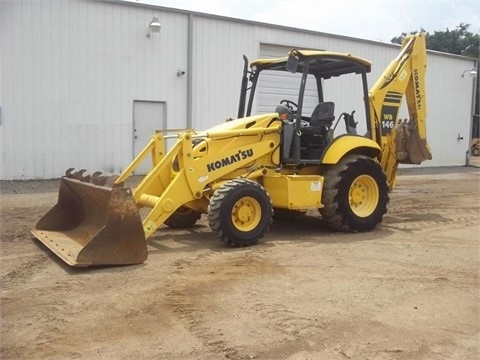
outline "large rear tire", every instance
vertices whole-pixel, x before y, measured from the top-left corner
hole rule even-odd
[[[369,157],[358,155],[348,155],[325,173],[325,182],[322,197],[324,208],[320,209],[320,213],[330,227],[335,230],[350,232],[363,232],[373,230],[382,220],[383,216],[386,212],[389,199],[388,192],[388,186],[385,174],[378,163]]]
[[[171,228],[175,228],[179,229],[186,228],[194,226],[201,216],[201,213],[185,206],[182,206],[176,210],[164,223]]]
[[[259,184],[253,181],[242,179],[235,179],[227,182],[222,186],[216,190],[210,200],[208,215],[209,225],[212,231],[228,245],[235,246],[249,246],[257,244],[259,239],[261,239],[268,230],[272,222],[273,210],[270,197],[266,190]]]

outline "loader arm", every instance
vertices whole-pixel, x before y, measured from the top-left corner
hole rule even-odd
[[[179,135],[176,143],[163,157],[157,157],[157,162],[153,161],[153,166],[133,191],[133,199],[138,208],[151,208],[148,214],[143,220],[143,228],[147,239],[181,206],[190,206],[201,212],[206,212],[208,193],[217,187],[225,177],[244,177],[261,176],[263,165],[257,161],[266,155],[269,157],[273,149],[278,148],[280,140],[280,122],[276,122],[273,126],[245,128],[241,130],[228,128],[201,134],[187,132]],[[162,134],[156,134],[141,154],[164,154],[164,140]],[[116,182],[120,183],[127,179],[142,159],[136,159],[124,172]],[[194,147],[194,139],[199,143]]]
[[[369,102],[371,117],[371,138],[381,144],[382,152],[379,158],[382,168],[386,174],[390,191],[394,187],[397,168],[399,163],[410,164],[419,164],[423,161],[432,159],[426,136],[426,109],[425,86],[426,62],[426,51],[425,36],[422,32],[414,35],[406,36],[402,44],[400,53],[388,66],[369,92]],[[404,96],[405,96],[410,119],[398,120],[398,112]]]

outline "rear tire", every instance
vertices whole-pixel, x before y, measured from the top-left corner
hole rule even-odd
[[[168,226],[172,228],[176,228],[180,229],[194,226],[201,216],[201,213],[185,206],[182,206],[176,210],[164,223]]]
[[[383,216],[386,212],[389,199],[388,192],[388,186],[385,174],[378,163],[369,157],[358,155],[348,155],[325,173],[325,182],[322,197],[324,208],[320,209],[320,213],[330,227],[335,230],[350,232],[363,232],[371,230],[381,223]]]
[[[242,179],[235,179],[227,182],[214,192],[210,200],[208,215],[209,225],[212,231],[228,245],[235,246],[249,246],[257,244],[259,239],[261,239],[268,230],[272,222],[273,212],[272,204],[268,193],[261,185],[253,181]]]

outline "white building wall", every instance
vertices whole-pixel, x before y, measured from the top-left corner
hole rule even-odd
[[[439,166],[466,165],[466,154],[469,148],[470,140],[471,117],[472,111],[471,104],[472,100],[473,82],[469,76],[461,77],[464,70],[473,68],[473,62],[465,59],[432,54],[428,60],[427,81],[429,93],[427,99],[427,128],[428,140],[432,150],[433,158],[428,165]]]
[[[201,14],[111,0],[2,0],[0,5],[0,104],[2,108],[0,172],[0,179],[52,178],[61,176],[68,166],[119,173],[133,158],[132,108],[134,100],[166,101],[168,128],[182,128],[191,123],[195,129],[205,129],[237,115],[243,53],[251,60],[259,56],[262,43],[290,47],[324,49],[354,54],[374,61],[369,80],[371,85],[398,51],[398,47],[391,45]],[[473,83],[470,78],[461,78],[462,71],[473,67],[475,61],[458,57],[429,53],[427,78],[428,136],[434,159],[423,166],[464,165],[468,143]],[[146,37],[148,25],[153,16],[158,16],[162,26],[161,33],[154,33],[150,39]],[[191,81],[191,119],[187,119],[188,92],[188,75]],[[177,70],[192,69],[187,76],[177,77]],[[190,65],[188,49],[189,40],[192,51]],[[189,19],[193,36],[189,39]],[[456,141],[458,134],[465,139]]]
[[[399,54],[399,46],[292,29],[265,25],[229,21],[215,17],[195,17],[194,30],[195,63],[194,68],[195,87],[194,94],[194,123],[197,128],[204,129],[214,125],[228,117],[234,117],[237,113],[243,53],[252,60],[260,56],[262,44],[301,48],[324,49],[332,51],[354,54],[372,61],[372,72],[367,76],[371,87],[392,59]],[[461,78],[463,70],[474,68],[474,61],[466,58],[433,52],[428,52],[426,86],[427,84],[427,137],[433,156],[432,160],[423,162],[421,166],[445,166],[464,165],[469,144],[469,130],[471,122],[471,104],[473,85],[471,78]],[[336,89],[338,99],[342,93],[348,100],[358,97],[360,89],[346,85],[341,89]],[[354,109],[345,108],[350,101],[341,102],[336,103],[338,111],[350,111]],[[408,118],[408,112],[404,103],[399,114],[399,118]],[[357,116],[363,113],[363,105],[358,101]],[[359,125],[359,133],[365,130]],[[218,82],[214,81],[217,75]]]
[[[5,155],[6,157],[5,150],[6,146],[5,145],[5,134],[3,122],[4,122],[4,105],[5,103],[3,99],[3,91],[4,85],[3,87],[4,82],[3,73],[4,66],[3,65],[3,48],[1,39],[2,38],[0,34],[0,179],[5,179]],[[0,21],[2,21],[1,8],[0,6]]]
[[[187,66],[187,18],[184,14],[166,13],[156,9],[85,0],[46,0],[40,1],[17,0],[12,1],[0,1],[0,37],[2,52],[3,121],[1,127],[5,134],[2,145],[4,162],[0,174],[1,179],[53,178],[61,176],[68,167],[84,168],[118,173],[133,159],[132,128],[133,100],[167,101],[168,127],[186,127],[186,78],[175,76],[178,70]],[[153,16],[161,17],[163,26],[161,33],[154,33],[150,39],[146,37],[148,26]]]
[[[253,39],[254,35],[254,27],[248,24],[218,19],[195,16],[193,23],[193,92],[193,123],[196,129],[206,129],[226,120],[224,119],[237,117],[243,64],[243,54],[249,56],[258,53],[257,44]]]

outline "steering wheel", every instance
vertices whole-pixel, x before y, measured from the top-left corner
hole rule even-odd
[[[294,102],[290,100],[284,99],[280,101],[280,105],[281,104],[285,106],[294,114],[297,112],[298,105]]]

